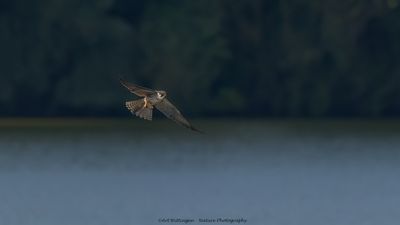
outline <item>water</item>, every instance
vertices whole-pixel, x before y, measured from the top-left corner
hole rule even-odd
[[[240,224],[308,225],[335,224],[345,225],[396,224],[400,219],[400,123],[395,121],[372,122],[330,121],[229,121],[194,121],[198,126],[206,131],[206,135],[200,135],[176,126],[168,121],[157,121],[148,123],[135,120],[128,123],[124,121],[88,121],[57,122],[3,123],[0,129],[0,224],[82,225],[121,224],[239,224],[233,219],[242,219]],[[200,223],[199,219],[215,220],[219,218],[233,220]],[[180,219],[187,222],[167,222],[168,219]]]

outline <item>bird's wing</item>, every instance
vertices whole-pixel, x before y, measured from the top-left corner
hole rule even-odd
[[[162,101],[155,105],[156,108],[160,111],[168,118],[174,121],[179,124],[184,126],[192,130],[202,133],[202,132],[197,129],[190,124],[183,116],[180,112],[168,99],[164,98]]]
[[[131,92],[141,97],[145,97],[157,93],[154,90],[130,83],[122,79],[120,79],[120,83],[124,86]]]

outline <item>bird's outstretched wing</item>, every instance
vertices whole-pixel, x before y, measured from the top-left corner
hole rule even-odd
[[[190,124],[183,116],[180,112],[168,99],[164,98],[162,101],[155,105],[156,108],[160,111],[168,118],[174,121],[179,124],[184,126],[190,129],[198,132],[203,133],[203,132],[197,129]]]
[[[131,92],[137,95],[137,96],[144,97],[157,93],[154,90],[137,85],[130,83],[126,81],[121,78],[120,79],[120,83],[124,86]]]

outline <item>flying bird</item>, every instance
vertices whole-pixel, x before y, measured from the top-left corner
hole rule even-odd
[[[154,90],[144,87],[130,83],[120,78],[120,83],[125,87],[132,93],[142,98],[141,99],[129,101],[125,102],[125,106],[131,111],[131,113],[143,119],[151,121],[152,119],[152,113],[154,107],[164,114],[168,118],[179,124],[184,126],[194,131],[202,133],[201,131],[197,129],[193,126],[187,121],[176,107],[166,98],[167,94],[165,91],[159,90]]]

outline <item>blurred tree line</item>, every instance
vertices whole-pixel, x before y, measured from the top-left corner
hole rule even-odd
[[[202,116],[370,116],[400,116],[400,0],[353,0],[343,1],[325,0],[321,1],[301,0],[204,0],[200,1],[154,0],[49,0],[38,1],[18,0],[2,0],[0,6],[0,116],[64,116],[129,115],[123,107],[124,100],[131,99],[131,95],[119,85],[118,78],[123,77],[144,86],[167,90],[173,101],[187,114]]]

